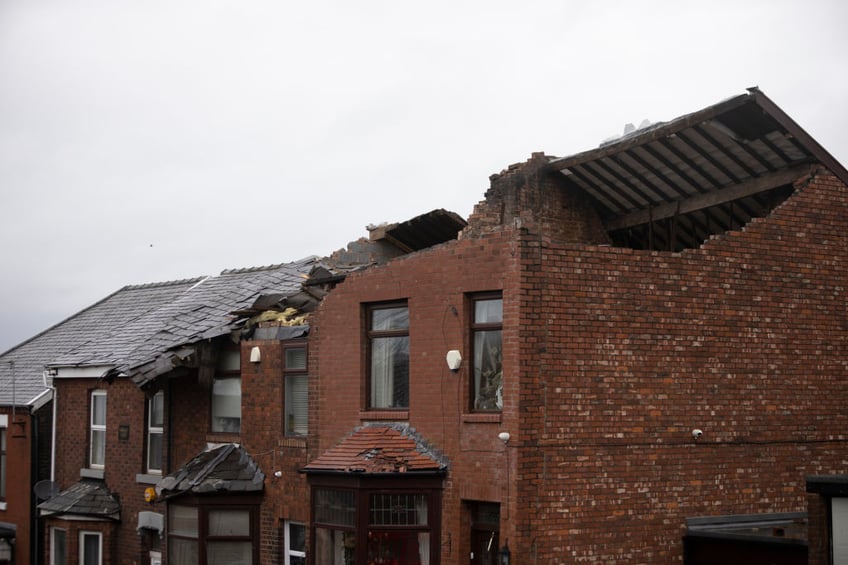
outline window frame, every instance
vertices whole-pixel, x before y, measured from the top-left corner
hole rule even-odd
[[[410,313],[407,299],[397,301],[369,304],[365,306],[366,373],[365,404],[368,410],[408,411],[411,397],[410,384],[411,379],[409,362],[411,341],[410,336]],[[379,340],[397,339],[395,338],[406,338],[406,401],[404,406],[393,406],[393,400],[385,406],[379,405],[375,402],[375,388],[374,344]],[[406,310],[406,327],[398,329],[374,330],[374,313],[382,310],[401,309]]]
[[[89,421],[89,441],[88,458],[89,468],[102,470],[105,469],[107,440],[108,436],[107,432],[108,414],[108,398],[107,391],[102,389],[93,389],[90,394]],[[103,450],[103,457],[102,462],[95,462],[94,452],[95,444],[94,438],[96,433],[102,434]],[[103,424],[95,424],[96,404],[96,398],[102,398],[104,403],[103,410]]]
[[[259,500],[248,497],[239,497],[228,499],[221,497],[214,497],[210,499],[201,499],[196,497],[180,498],[178,505],[170,502],[167,510],[168,538],[194,541],[197,545],[198,565],[205,565],[208,561],[208,542],[249,542],[251,546],[252,560],[253,565],[259,563],[261,527],[259,513]],[[249,532],[247,536],[237,535],[231,536],[209,535],[209,515],[215,511],[247,511],[249,518]],[[196,537],[172,532],[171,511],[173,507],[189,508],[195,510],[196,526]],[[168,553],[168,562],[171,562],[170,555],[171,547],[169,543]]]
[[[145,440],[145,472],[149,474],[160,475],[163,473],[164,461],[163,453],[164,449],[164,434],[165,408],[164,391],[159,390],[152,396],[146,399],[147,407],[146,431]],[[152,443],[151,438],[154,434],[160,436],[159,468],[151,467],[151,453]],[[157,398],[161,399],[162,411],[162,421],[161,426],[153,426],[153,411],[154,403]]]
[[[471,359],[469,377],[470,411],[478,413],[502,413],[503,405],[503,295],[501,290],[471,294],[468,298],[469,326],[469,349],[471,353]],[[481,385],[478,379],[477,340],[477,335],[486,332],[500,332],[500,374],[501,406],[497,407],[497,399],[494,408],[482,408],[477,405],[480,401],[479,389]],[[501,304],[501,316],[499,322],[478,322],[476,318],[477,304],[484,301],[494,301],[499,300]]]
[[[225,346],[220,349],[218,360],[210,391],[209,426],[210,433],[223,434],[241,434],[242,413],[241,406],[243,397],[241,367],[241,349],[237,346],[231,347]],[[239,391],[239,405],[238,430],[216,429],[217,426],[215,412],[215,383],[226,380],[237,380]],[[231,355],[238,355],[238,369],[223,368],[226,358]]]
[[[284,434],[288,437],[296,437],[301,438],[307,436],[309,432],[308,425],[309,410],[308,399],[308,358],[309,352],[306,340],[298,340],[284,344],[282,353],[283,367],[283,426]],[[290,383],[294,382],[297,379],[306,379],[306,398],[303,404],[305,412],[302,417],[305,418],[305,429],[302,433],[295,430],[296,425],[289,423],[293,418],[295,410],[291,404],[292,398]],[[304,363],[303,367],[289,367],[287,352],[298,349],[304,350]]]
[[[78,534],[79,550],[79,561],[80,565],[85,564],[85,551],[86,549],[84,539],[87,536],[95,536],[98,540],[98,548],[97,565],[103,565],[104,561],[103,557],[103,533],[101,532],[85,530],[80,530]]]
[[[284,525],[283,554],[283,565],[291,565],[291,558],[302,558],[305,564],[307,563],[306,542],[308,531],[306,524],[301,522],[285,520]],[[298,526],[303,528],[304,538],[304,551],[296,550],[291,548],[291,526]]]
[[[67,565],[68,549],[68,533],[65,528],[51,527],[50,530],[50,565]],[[56,533],[61,532],[64,537],[64,560],[58,560],[56,553]]]

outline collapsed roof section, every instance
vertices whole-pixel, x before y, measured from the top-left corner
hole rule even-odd
[[[264,487],[264,474],[256,463],[242,446],[235,444],[218,445],[200,453],[182,467],[162,479],[156,486],[157,496],[165,498],[171,498],[182,495],[197,495],[223,493],[261,493]]]
[[[848,184],[848,171],[810,136],[757,88],[751,88],[747,93],[665,123],[659,123],[633,132],[593,150],[562,158],[551,158],[548,168],[564,175],[567,184],[591,197],[613,244],[624,247],[673,251],[698,247],[711,236],[742,227],[753,218],[765,216],[792,194],[794,181],[810,173],[812,165],[821,164]]]

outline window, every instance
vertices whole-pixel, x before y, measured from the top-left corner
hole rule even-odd
[[[169,508],[169,536],[168,541],[169,563],[189,564],[194,563],[205,563],[209,565],[252,565],[256,554],[254,546],[255,512],[249,508],[238,508],[207,506],[197,507],[171,504]]]
[[[162,473],[162,467],[163,436],[164,422],[164,393],[160,391],[148,399],[147,430],[147,447],[146,468],[147,472],[154,473]]]
[[[105,464],[106,430],[106,402],[107,400],[106,391],[102,390],[94,390],[91,394],[90,417],[90,445],[89,466],[92,468],[104,468]]]
[[[409,407],[409,320],[408,309],[406,305],[393,304],[370,307],[367,311],[369,328],[368,335],[370,366],[370,408],[383,409],[401,409]]]
[[[239,433],[241,418],[241,388],[240,365],[240,351],[236,349],[226,349],[221,351],[212,389],[211,432]]]
[[[503,401],[502,342],[503,302],[500,295],[481,295],[472,299],[472,327],[473,375],[472,408],[478,411],[498,411],[502,409]]]
[[[385,483],[379,480],[364,488],[350,490],[332,487],[314,487],[313,507],[315,551],[315,563],[331,565],[352,565],[356,563],[411,563],[426,565],[438,561],[438,555],[431,555],[431,551],[439,552],[434,540],[439,540],[440,492],[440,478],[422,481],[430,484],[428,488],[387,489],[380,485]]]
[[[79,535],[79,553],[80,557],[79,561],[80,565],[102,565],[102,534],[98,532],[91,532],[81,531]]]
[[[285,420],[284,426],[286,435],[303,436],[308,433],[308,389],[307,366],[307,348],[302,346],[284,348],[285,408],[284,414]]]
[[[67,534],[66,530],[58,528],[51,528],[50,557],[50,565],[67,565]]]
[[[284,556],[283,565],[306,565],[306,555],[305,551],[306,537],[306,529],[304,524],[285,521],[284,540]]]

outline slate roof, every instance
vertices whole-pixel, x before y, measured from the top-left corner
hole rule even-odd
[[[168,498],[185,494],[240,493],[262,492],[264,483],[264,474],[244,448],[236,444],[225,444],[203,452],[199,454],[181,468],[163,478],[156,487],[157,495]]]
[[[104,518],[120,521],[120,505],[117,499],[108,489],[102,480],[86,480],[75,483],[65,490],[38,505],[41,516],[61,516],[70,515],[97,518]]]
[[[0,405],[31,405],[34,399],[45,391],[43,373],[45,366],[63,356],[68,355],[82,345],[112,342],[121,337],[128,339],[130,334],[120,333],[116,335],[113,329],[139,323],[140,319],[150,320],[165,306],[197,284],[202,279],[191,279],[155,284],[125,287],[63,321],[51,327],[0,355]]]
[[[238,319],[230,313],[251,306],[262,294],[296,294],[316,261],[312,257],[295,262],[267,267],[224,271],[218,276],[125,287],[75,315],[0,355],[0,405],[10,405],[14,399],[18,405],[30,405],[37,396],[45,391],[43,373],[45,367],[112,366],[125,374],[133,375],[133,369],[156,360],[162,354],[187,344],[229,333]],[[142,376],[136,381],[143,385],[146,381]]]
[[[422,472],[439,473],[445,471],[448,465],[445,457],[433,449],[411,428],[402,424],[374,424],[359,429],[307,465],[303,470],[307,473],[411,473]]]

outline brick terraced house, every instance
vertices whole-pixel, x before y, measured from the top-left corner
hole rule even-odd
[[[350,565],[458,565],[559,563],[698,564],[737,562],[827,563],[834,554],[826,544],[842,532],[828,520],[830,507],[842,514],[848,470],[847,344],[848,172],[757,88],[676,120],[644,127],[587,152],[562,159],[538,154],[499,173],[467,222],[441,209],[401,223],[371,227],[369,237],[328,256],[191,280],[126,287],[27,343],[50,339],[27,364],[26,377],[43,379],[56,408],[54,476],[37,499],[37,559],[44,563]]]
[[[491,186],[458,239],[347,277],[324,301],[310,321],[310,462],[305,469],[311,487],[310,562],[316,565],[389,563],[488,564],[509,553],[511,563],[699,563],[764,562],[774,553],[787,555],[781,563],[806,563],[805,476],[848,472],[848,387],[846,287],[848,275],[848,172],[758,89],[749,92],[666,123],[658,123],[581,154],[559,159],[540,154],[491,177]],[[778,551],[749,551],[758,545]]]

